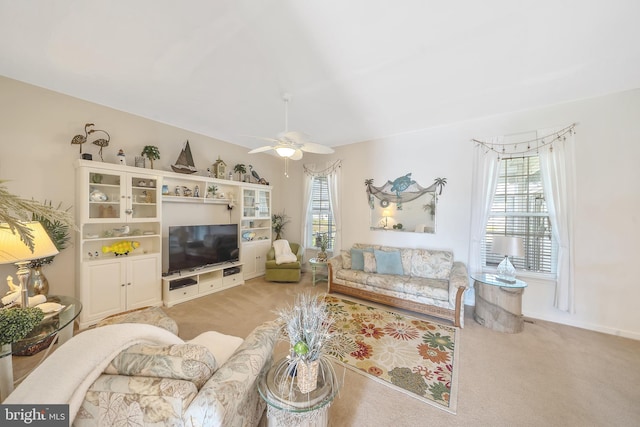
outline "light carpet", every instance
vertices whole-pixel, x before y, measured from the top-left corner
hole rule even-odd
[[[419,319],[379,308],[327,295],[325,299],[334,318],[334,329],[337,333],[327,353],[347,367],[410,396],[451,413],[455,413],[457,400],[457,328]]]

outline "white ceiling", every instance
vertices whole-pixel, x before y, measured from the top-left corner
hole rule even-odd
[[[640,0],[435,1],[423,0],[187,0],[0,0],[0,74],[5,76],[250,148],[265,144],[246,135],[273,136],[284,129],[283,92],[290,92],[289,129],[308,133],[315,142],[332,146],[368,140],[488,115],[526,109],[640,87]]]

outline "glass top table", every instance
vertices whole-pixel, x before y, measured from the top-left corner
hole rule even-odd
[[[57,338],[58,344],[62,344],[73,336],[74,321],[79,315],[82,309],[82,303],[73,297],[51,295],[47,297],[47,302],[57,303],[63,306],[60,310],[45,314],[41,322],[23,339],[13,343],[4,345],[0,351],[0,401],[4,400],[13,390],[14,384],[12,361],[12,355],[31,355],[45,349],[47,350],[37,364],[24,375],[18,382],[35,369],[47,356]]]
[[[516,278],[514,283],[511,283],[500,280],[496,274],[481,273],[483,274],[474,274],[470,276],[473,280],[481,282],[488,285],[496,286],[506,288],[523,288],[527,287],[527,283]]]
[[[324,358],[319,359],[317,387],[308,393],[301,392],[296,383],[295,373],[291,374],[289,368],[289,359],[285,357],[276,361],[273,365],[258,381],[258,390],[262,398],[268,405],[269,426],[285,426],[295,422],[297,424],[303,420],[310,425],[317,426],[326,425],[328,421],[327,410],[338,392],[340,385],[332,362]]]
[[[43,320],[23,339],[12,344],[12,353],[15,355],[25,355],[32,354],[40,349],[48,347],[48,344],[60,333],[60,341],[64,341],[72,336],[72,330],[67,334],[66,328],[69,326],[73,329],[73,322],[79,315],[82,309],[82,305],[79,300],[68,296],[64,296],[48,295],[47,302],[58,303],[64,307],[59,311],[50,313],[45,313]]]

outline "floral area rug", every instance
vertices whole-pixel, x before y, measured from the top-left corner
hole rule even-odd
[[[456,340],[457,328],[419,319],[378,308],[327,295],[325,299],[335,321],[334,328],[337,333],[335,338],[327,350],[327,354],[333,357],[346,366],[384,384],[446,411],[455,413],[457,398]]]

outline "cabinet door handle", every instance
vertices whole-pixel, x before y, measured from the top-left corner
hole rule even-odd
[[[129,282],[128,281],[127,286],[131,286],[131,282]]]
[[[127,209],[126,208],[125,213],[130,215],[131,213],[132,215],[133,210],[131,209]]]
[[[124,282],[122,285],[121,283],[121,287],[125,287],[125,286]]]

